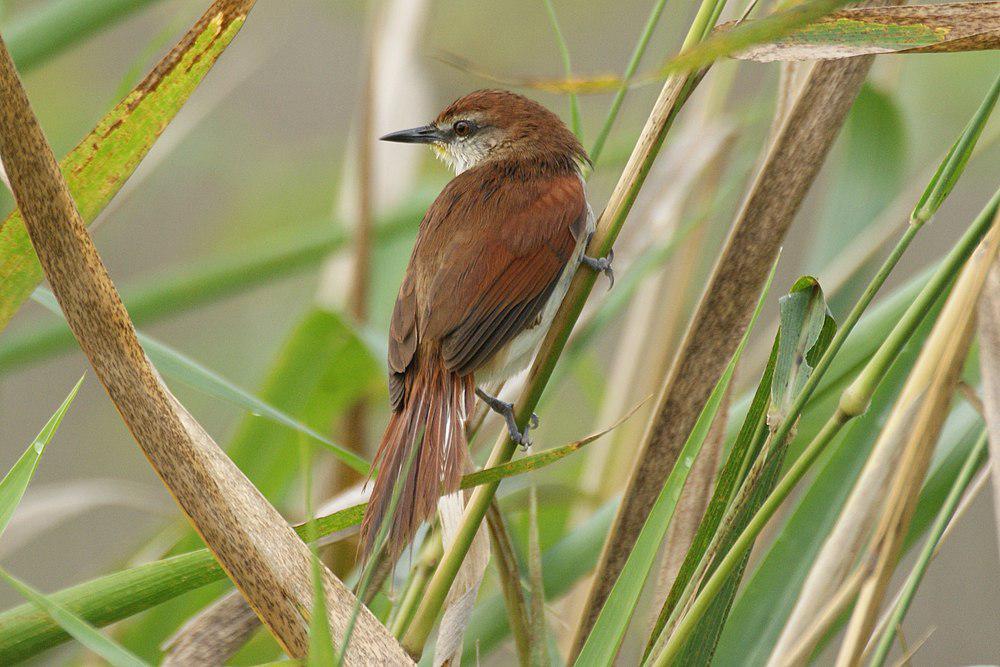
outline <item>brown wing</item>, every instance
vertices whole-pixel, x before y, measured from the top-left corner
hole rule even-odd
[[[535,320],[551,294],[585,227],[587,211],[582,183],[576,173],[524,178],[501,165],[490,165],[464,172],[445,187],[426,215],[395,307],[390,328],[389,366],[394,375],[393,406],[402,400],[402,376],[420,344],[437,342],[447,368],[463,374],[472,373]]]

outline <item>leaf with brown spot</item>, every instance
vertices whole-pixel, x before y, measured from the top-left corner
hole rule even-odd
[[[844,58],[870,54],[948,52],[996,49],[1000,46],[1000,2],[968,2],[930,5],[852,8],[836,12],[796,30],[773,42],[757,45],[733,56],[737,58],[762,62]],[[737,24],[733,22],[720,26],[718,30],[728,30]]]
[[[438,60],[468,74],[508,87],[534,89],[556,94],[602,94],[625,86],[638,87],[660,81],[672,73],[692,71],[722,57],[764,62],[838,59],[863,55],[899,53],[965,52],[1000,48],[1000,2],[974,2],[892,7],[870,7],[849,9],[823,14],[845,3],[837,0],[815,0],[759,19],[721,24],[704,43],[669,60],[659,68],[633,76],[627,82],[612,74],[558,78],[497,75],[462,57],[445,51],[438,55]]]
[[[84,221],[90,224],[122,187],[157,139],[180,110],[242,26],[253,0],[216,0],[174,47],[133,90],[106,115],[97,125],[60,163],[62,174]],[[20,211],[14,211],[0,225],[0,331],[4,328],[42,278],[42,270],[29,240]]]

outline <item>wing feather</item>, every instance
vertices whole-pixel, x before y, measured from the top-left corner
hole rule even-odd
[[[507,165],[484,165],[460,174],[447,185],[425,216],[392,316],[389,341],[390,393],[395,408],[403,403],[402,376],[413,362],[418,345],[436,345],[440,350],[447,368],[464,375],[484,366],[499,349],[535,323],[572,255],[586,222],[587,209],[582,182],[576,172],[521,178]]]

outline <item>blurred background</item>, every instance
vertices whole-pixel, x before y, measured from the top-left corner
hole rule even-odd
[[[258,2],[241,32],[94,230],[94,238],[120,289],[152,284],[246,249],[281,243],[330,225],[351,225],[345,162],[354,162],[374,3],[355,1]],[[5,567],[48,592],[121,567],[178,520],[179,514],[77,350],[32,364],[4,367],[0,379],[0,467],[9,468],[83,371],[88,379],[48,452],[0,551]],[[773,289],[781,293],[802,273],[822,275],[826,262],[865,229],[866,222],[934,165],[970,117],[1000,67],[997,53],[880,56],[840,138],[787,239]],[[561,77],[562,63],[543,5],[537,0],[429,0],[426,11],[413,10],[423,25],[402,86],[379,94],[398,127],[371,127],[372,134],[425,123],[444,105],[469,90],[498,84],[441,62],[451,53],[498,77]],[[206,0],[156,1],[25,74],[26,89],[58,156],[70,150],[206,8]],[[337,302],[347,290],[343,261],[308,264],[294,274],[143,326],[146,331],[241,386],[256,391],[290,330],[317,299]],[[935,630],[912,664],[932,665],[988,663],[1000,660],[1000,566],[991,501],[984,492],[970,509],[930,570],[905,624],[908,638]],[[711,101],[712,87],[704,84],[683,114],[694,117],[705,105],[720,104],[727,126],[713,133],[675,132],[665,153],[694,160],[703,146],[724,134],[733,147],[730,159],[709,168],[704,175],[728,183],[713,204],[701,251],[672,256],[709,269],[769,130],[778,66],[743,62],[729,96]],[[624,314],[599,331],[596,342],[549,391],[536,441],[541,448],[564,444],[611,422],[599,422],[602,379],[622,357]],[[562,0],[555,3],[578,76],[621,73],[649,10],[650,0]],[[996,188],[1000,149],[991,141],[969,170],[934,222],[918,239],[885,291],[942,254]],[[600,210],[660,88],[656,83],[632,89],[588,188],[593,208]],[[376,185],[398,204],[440,186],[449,175],[420,147],[394,146],[378,155]],[[413,237],[412,227],[375,252],[369,322],[364,329],[381,338]],[[228,441],[245,413],[239,408],[168,378],[172,390],[220,443]],[[658,194],[670,186],[667,172],[645,189],[622,242],[622,276],[637,248],[652,241]],[[639,71],[649,70],[675,51],[694,6],[671,2]],[[0,347],[56,319],[30,301],[0,336]],[[591,145],[612,96],[597,93],[580,97],[585,144]],[[0,32],[43,4],[45,0],[1,1]],[[371,442],[384,421],[384,387],[378,388],[366,427]],[[575,475],[580,463],[569,460],[539,473],[557,489],[560,475]],[[754,338],[766,347],[774,334],[775,297]],[[568,101],[562,96],[531,90],[529,94],[568,118]],[[0,586],[0,608],[21,602],[15,592]],[[292,499],[283,508],[292,519],[302,518],[302,501]],[[757,367],[740,374],[742,386],[757,382]],[[343,433],[343,423],[319,425],[331,433]],[[737,64],[729,63],[711,75],[731,75]],[[2,191],[0,209],[11,209],[10,193]],[[843,316],[843,299],[833,301],[835,317]],[[42,662],[74,655],[48,652]],[[592,301],[606,298],[600,283]],[[516,482],[501,489],[515,494]]]

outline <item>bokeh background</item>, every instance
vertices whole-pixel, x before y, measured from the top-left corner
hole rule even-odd
[[[118,286],[149,284],[222,254],[342,222],[345,163],[353,156],[373,3],[325,0],[260,1],[241,32],[93,233]],[[976,108],[1000,66],[996,53],[880,57],[850,120],[789,236],[774,285],[785,287],[801,273],[818,273],[827,259],[862,229],[866,211],[876,212],[938,159]],[[46,529],[0,549],[3,565],[44,590],[55,590],[133,562],[137,552],[179,515],[91,373],[45,458],[21,510],[51,521]],[[538,0],[431,0],[414,60],[416,90],[393,90],[382,103],[413,114],[406,126],[422,124],[445,103],[490,81],[442,63],[441,54],[454,53],[497,75],[560,77],[562,67],[544,8]],[[24,81],[56,154],[66,153],[205,8],[205,0],[162,0],[148,6],[28,73]],[[973,505],[930,570],[905,624],[907,636],[914,639],[935,628],[913,665],[990,663],[1000,660],[1000,572],[992,506],[986,492]],[[318,286],[337,293],[337,269],[315,267],[143,328],[242,387],[256,389],[290,328],[315,300]],[[75,351],[0,374],[0,468],[9,467],[81,373],[89,370],[83,355]],[[555,3],[578,75],[620,73],[649,10],[650,0],[565,0]],[[551,389],[559,408],[545,413],[536,441],[543,446],[562,444],[596,428],[601,376],[617,351],[619,326],[605,328],[588,362]],[[993,143],[975,162],[933,224],[918,238],[890,288],[943,252],[996,188],[1000,151]],[[775,65],[744,64],[724,106],[738,125],[732,175],[750,170],[766,137],[777,78]],[[659,88],[652,85],[632,89],[589,190],[595,210],[601,207]],[[377,252],[370,331],[382,334],[413,236],[409,235]],[[218,442],[224,442],[244,415],[240,409],[173,381],[169,384]],[[692,10],[690,2],[669,4],[641,71],[673,53]],[[433,188],[448,179],[444,167],[416,147],[395,146],[388,159],[410,160],[419,152],[419,182]],[[29,302],[0,337],[0,344],[55,319],[40,307]],[[609,93],[581,97],[585,135],[590,143],[607,109]],[[46,0],[1,1],[0,32]],[[860,160],[883,166],[884,180],[859,184],[853,165]],[[731,220],[738,202],[731,194],[712,214],[723,227]],[[566,117],[568,108],[564,96],[529,93]],[[19,603],[18,595],[3,587],[0,608]],[[381,404],[369,426],[374,435],[383,422]],[[68,659],[72,652],[49,652],[42,662]],[[651,207],[638,206],[628,226],[640,226],[635,218]],[[10,193],[2,193],[0,208],[10,210]],[[301,516],[302,508],[292,503],[288,516]]]

